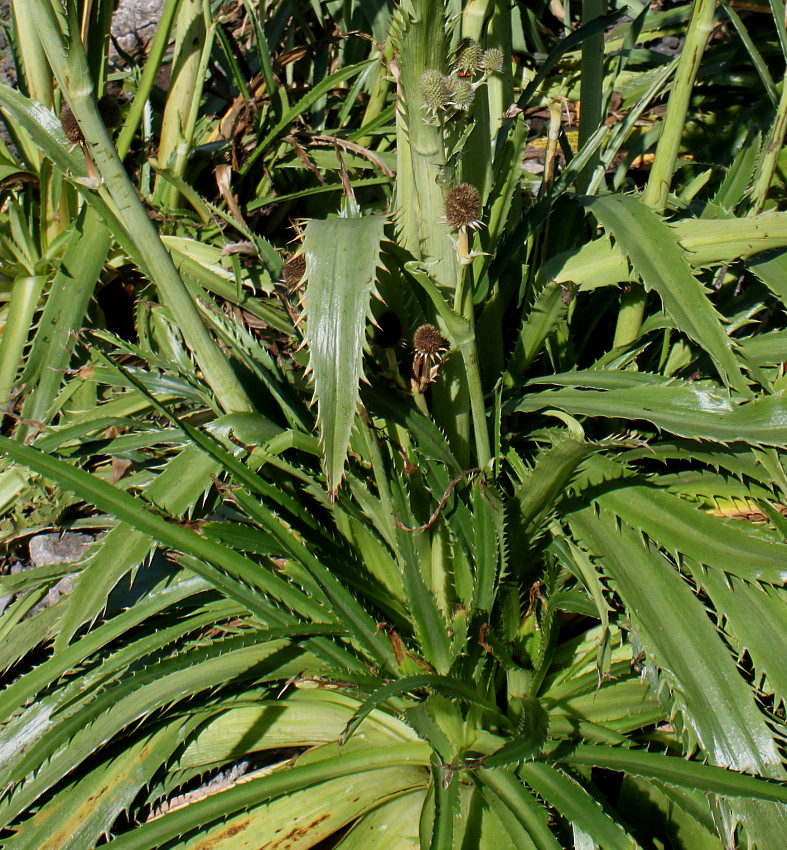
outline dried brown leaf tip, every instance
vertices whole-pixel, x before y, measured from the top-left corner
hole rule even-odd
[[[458,230],[464,228],[478,229],[481,225],[481,199],[479,191],[469,183],[461,183],[453,188],[447,193],[444,206],[445,210],[445,218],[450,227]]]
[[[306,258],[304,253],[298,253],[289,257],[282,267],[282,279],[286,286],[291,290],[295,290],[301,283],[304,277],[306,269]]]
[[[82,141],[84,137],[77,121],[69,105],[64,103],[61,110],[60,119],[62,128],[68,140],[73,143],[78,143]]]

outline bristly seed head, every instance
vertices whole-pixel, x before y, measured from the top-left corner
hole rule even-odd
[[[109,129],[113,129],[119,126],[122,122],[122,114],[119,101],[116,97],[110,94],[106,94],[98,100],[97,105],[100,114],[104,124]]]
[[[445,219],[452,228],[459,229],[465,227],[476,229],[481,226],[480,218],[481,212],[481,200],[479,191],[469,183],[463,183],[456,186],[449,191],[445,199]]]
[[[459,109],[466,110],[471,106],[475,97],[475,90],[469,80],[461,78],[452,78],[452,91],[450,101],[451,105]]]
[[[502,71],[504,58],[502,51],[496,48],[490,48],[483,53],[482,62],[484,70],[488,73],[498,73]]]
[[[393,348],[398,345],[402,338],[403,332],[402,322],[397,314],[390,310],[386,310],[377,318],[373,333],[373,342],[378,346],[382,348]]]
[[[68,140],[73,143],[77,143],[83,141],[83,135],[80,127],[69,105],[64,103],[61,110],[60,119],[62,128]]]
[[[430,114],[435,115],[446,107],[449,103],[452,91],[451,80],[439,71],[434,69],[428,69],[422,73],[419,82],[420,91],[423,102],[423,106]]]
[[[420,355],[435,356],[445,351],[450,347],[448,342],[434,325],[430,324],[424,324],[417,328],[413,336],[413,348],[416,353]]]
[[[456,68],[459,73],[472,75],[478,70],[481,64],[483,56],[483,52],[481,47],[476,41],[467,38],[460,46],[456,61]]]
[[[306,268],[306,258],[304,253],[296,253],[288,258],[282,268],[282,280],[289,289],[293,290],[297,288],[301,282],[305,274]]]

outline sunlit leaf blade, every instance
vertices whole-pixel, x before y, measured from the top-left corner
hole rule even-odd
[[[192,570],[201,563],[200,558],[205,559],[203,576],[230,597],[242,603],[268,623],[281,626],[290,620],[285,612],[271,604],[259,591],[289,600],[295,609],[305,606],[304,611],[318,612],[313,601],[284,580],[234,551],[211,541],[205,540],[193,531],[172,523],[146,509],[132,496],[89,474],[1,436],[0,450],[23,464],[76,493],[82,498],[146,534],[161,544],[197,556],[190,562]]]
[[[79,148],[74,148],[68,141],[58,119],[41,104],[26,97],[17,90],[5,85],[0,85],[0,106],[13,122],[23,127],[47,158],[51,159],[64,173],[83,178],[86,173],[85,160]]]
[[[525,539],[517,542],[528,544],[533,533],[537,532],[542,521],[565,491],[582,460],[593,451],[593,445],[572,439],[564,439],[540,456],[534,468],[527,473],[515,490],[514,498],[518,506],[519,514],[516,518],[522,525],[522,529]]]
[[[70,599],[55,646],[57,652],[66,647],[80,626],[96,617],[102,610],[112,589],[125,574],[139,565],[150,554],[153,543],[148,535],[123,523],[110,530],[82,573]],[[210,476],[219,472],[219,466],[196,447],[191,446],[173,458],[146,490],[151,501],[171,515],[181,517],[204,493],[211,484]]]
[[[655,290],[661,298],[667,312],[674,319],[680,330],[705,349],[712,358],[723,379],[744,394],[748,394],[748,387],[719,316],[709,300],[702,286],[694,276],[674,234],[662,220],[636,197],[625,195],[604,195],[588,199],[583,202],[617,241],[648,289]]]
[[[731,654],[720,638],[701,603],[669,561],[628,526],[620,525],[609,515],[585,509],[569,515],[572,528],[603,561],[605,569],[631,614],[633,627],[639,636],[646,653],[658,666],[704,751],[717,765],[772,776],[781,776],[780,757],[773,736]]]
[[[362,378],[362,357],[370,295],[373,289],[385,219],[379,216],[360,218],[309,221],[305,229],[304,250],[306,257],[307,298],[306,308],[307,322],[306,341],[309,351],[309,368],[312,374],[329,492],[335,495],[341,481],[359,396],[359,383]]]
[[[603,390],[563,388],[526,396],[516,404],[516,410],[524,412],[556,407],[572,414],[632,420],[646,420],[663,429],[682,437],[726,443],[744,442],[755,445],[787,446],[787,400],[782,393],[743,402],[731,398],[717,388],[677,381],[671,382],[655,379],[637,387]]]
[[[687,218],[667,224],[677,237],[681,246],[687,253],[687,259],[694,266],[704,266],[733,261],[739,258],[747,258],[758,253],[784,248],[787,244],[787,213],[770,211],[756,216],[738,217],[721,217],[717,216],[698,219]]]
[[[291,795],[299,790],[335,779],[383,769],[426,765],[429,757],[428,746],[423,744],[403,744],[378,748],[364,748],[347,754],[263,776],[235,786],[221,794],[210,796],[185,808],[170,813],[110,842],[107,846],[113,850],[139,850],[160,847],[164,842],[173,840],[187,831],[242,811],[266,801]]]
[[[474,777],[479,784],[487,802],[497,813],[517,847],[534,847],[540,850],[559,850],[560,845],[547,825],[546,812],[515,774],[507,769],[498,768],[489,770],[479,770]]]
[[[533,697],[522,697],[522,712],[518,725],[516,738],[488,756],[483,757],[483,764],[485,768],[506,767],[534,757],[544,746],[549,728],[549,719],[547,713],[537,698]]]
[[[611,850],[629,850],[636,845],[619,824],[610,818],[603,810],[601,806],[578,782],[550,765],[530,761],[519,768],[518,774],[530,787],[558,812],[591,836],[600,847]]]
[[[153,589],[147,595],[128,610],[110,619],[96,628],[76,642],[37,666],[29,675],[20,678],[6,687],[0,696],[0,717],[5,722],[19,709],[43,691],[52,683],[72,669],[86,662],[92,655],[100,653],[112,642],[146,621],[154,618],[169,607],[175,608],[181,600],[203,593],[211,587],[200,578],[193,576],[166,586]],[[40,614],[31,621],[36,625]],[[4,740],[0,732],[0,743]],[[238,605],[237,610],[243,611]]]
[[[736,797],[767,801],[787,805],[787,784],[739,773],[726,769],[682,759],[655,752],[625,748],[583,744],[559,759],[561,763],[598,767],[616,771],[622,771],[647,778],[657,780],[671,786],[694,788],[727,797]]]
[[[787,302],[787,252],[783,251],[768,252],[753,258],[750,267],[753,273],[780,298],[783,303]]]
[[[757,675],[766,677],[761,689],[767,693],[773,693],[778,704],[787,701],[787,670],[784,663],[784,646],[775,637],[783,633],[787,600],[787,593],[783,587],[772,587],[749,583],[714,569],[702,569],[691,564],[692,574],[695,580],[710,597],[716,610],[724,619],[723,627],[736,647],[749,653]]]
[[[67,775],[108,741],[118,736],[131,725],[155,711],[187,698],[191,695],[219,687],[231,677],[239,679],[258,678],[267,672],[272,676],[292,676],[294,664],[304,664],[304,654],[289,640],[261,641],[257,635],[241,635],[214,641],[208,645],[142,667],[111,683],[109,687],[70,706],[60,706],[60,712],[42,711],[35,719],[38,725],[29,722],[25,728],[27,739],[18,738],[21,750],[11,754],[10,763],[3,768],[8,782],[16,784],[15,793],[0,800],[0,821],[4,825],[24,812],[42,794]]]
[[[419,850],[420,846],[418,830],[420,816],[423,804],[423,793],[414,792],[382,804],[356,823],[343,839],[335,846],[335,850],[360,850],[373,844],[376,850]]]
[[[122,812],[128,810],[140,790],[149,784],[154,774],[186,735],[189,725],[179,722],[165,727],[148,738],[143,738],[122,751],[117,757],[108,760],[59,793],[32,818],[26,821],[15,835],[2,845],[9,850],[30,850],[34,848],[79,846],[92,848]]]
[[[538,354],[559,321],[565,317],[568,308],[563,298],[563,288],[556,283],[549,283],[539,293],[530,311],[524,320],[514,351],[511,355],[505,377],[506,383],[513,385],[517,383],[520,376],[525,374],[528,368]]]
[[[359,706],[348,722],[339,739],[340,743],[344,744],[372,711],[387,700],[393,697],[403,695],[413,691],[427,688],[454,698],[476,704],[480,704],[479,695],[461,681],[447,676],[419,675],[394,681],[382,687],[368,698],[364,703]],[[486,707],[494,711],[492,706]]]
[[[658,488],[635,484],[627,486],[625,480],[617,487],[610,485],[596,497],[596,502],[631,525],[643,531],[653,540],[670,551],[696,559],[700,562],[750,581],[761,580],[781,585],[787,577],[787,546],[765,530],[753,531],[747,525],[710,516],[688,501]]]
[[[191,850],[198,847],[240,848],[249,841],[259,847],[287,847],[286,837],[308,836],[309,846],[316,846],[348,824],[360,819],[362,824],[364,814],[381,803],[426,785],[426,772],[416,767],[380,768],[351,780],[344,776],[322,782],[317,793],[310,787],[284,795],[228,818],[218,817],[216,822],[207,827],[198,819],[202,816],[195,811],[191,831],[186,838],[167,844],[173,850]],[[160,844],[135,845],[139,848],[148,847],[153,850]]]

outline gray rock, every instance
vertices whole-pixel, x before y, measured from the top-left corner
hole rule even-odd
[[[2,616],[13,601],[15,597],[14,593],[9,595],[0,596],[0,616]]]
[[[112,28],[113,34],[124,51],[132,55],[147,46],[152,39],[159,23],[161,14],[164,4],[164,0],[121,0],[114,14]]]
[[[49,590],[46,595],[37,608],[44,608],[55,604],[62,596],[71,592],[74,588],[78,578],[78,574],[74,573],[66,576],[59,580],[56,585]]]
[[[7,32],[4,28],[0,28],[0,80],[5,84],[13,87],[16,83],[16,79],[13,59],[7,37]],[[11,12],[10,7],[10,0],[0,0],[0,20],[5,21],[10,21]]]
[[[86,553],[86,549],[93,539],[90,535],[71,532],[61,534],[39,534],[31,538],[29,544],[29,551],[30,559],[35,567],[53,565],[63,563],[72,563],[77,561]]]

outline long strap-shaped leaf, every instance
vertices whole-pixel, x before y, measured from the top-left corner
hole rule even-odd
[[[613,518],[603,512],[597,516],[589,508],[571,515],[571,526],[604,561],[605,569],[613,579],[646,651],[657,663],[667,684],[672,690],[687,722],[709,758],[722,768],[728,767],[783,779],[785,774],[774,737],[756,704],[753,693],[736,668],[734,659],[719,637],[702,604],[668,561],[627,526],[619,526]],[[732,796],[751,796],[759,799],[735,802],[734,808],[758,843],[758,835],[784,835],[787,828],[787,807],[765,804],[765,800],[787,801],[787,785],[772,786],[761,781],[762,793],[758,795],[751,784],[754,778],[739,776],[741,792]],[[719,790],[705,785],[707,789],[723,795],[725,777],[737,775],[719,769]],[[680,784],[693,784],[690,769]],[[679,762],[692,770],[704,766]]]
[[[177,317],[185,339],[216,396],[227,411],[248,411],[254,409],[251,401],[229,362],[215,344],[201,319],[193,300],[154,228],[120,159],[99,112],[93,90],[93,83],[80,36],[80,29],[75,3],[69,2],[65,8],[48,0],[29,0],[40,28],[41,40],[52,68],[86,139],[92,160],[103,183],[101,190],[106,196],[106,206],[112,207],[117,222],[126,229],[138,255],[144,257],[145,270],[159,289],[163,299]],[[87,192],[86,197],[92,202],[94,196]]]
[[[526,412],[555,407],[573,414],[625,419],[642,419],[679,436],[699,440],[710,440],[720,443],[746,442],[751,445],[787,446],[787,400],[782,394],[763,397],[740,405],[718,390],[686,382],[658,383],[654,381],[643,386],[601,390],[564,388],[526,396],[516,407],[517,411]]]
[[[560,761],[567,764],[596,767],[620,771],[680,787],[688,787],[728,797],[748,798],[775,802],[787,805],[787,784],[744,774],[659,753],[625,748],[583,744],[578,746],[568,755],[561,757]]]
[[[645,287],[658,293],[667,311],[683,332],[703,348],[711,357],[725,382],[746,395],[751,395],[731,346],[731,342],[701,284],[692,274],[687,260],[674,234],[661,218],[634,196],[622,195],[609,195],[584,199],[583,203],[591,210],[598,220],[614,237],[642,279]]]
[[[358,751],[263,776],[208,797],[182,809],[168,813],[165,817],[150,822],[110,842],[107,847],[113,850],[140,850],[157,847],[183,834],[186,830],[207,824],[272,799],[323,783],[335,778],[360,774],[405,765],[427,765],[429,757],[429,747],[424,744],[404,744],[377,748],[363,748]]]
[[[276,609],[261,594],[266,593],[307,617],[322,620],[325,614],[324,610],[290,584],[259,565],[228,548],[206,539],[147,510],[132,496],[82,470],[4,437],[0,437],[0,451],[22,464],[64,487],[99,508],[147,534],[162,545],[192,554],[205,563],[203,577],[229,597],[237,600],[265,622],[274,625],[284,625],[292,621],[284,611]]]
[[[535,847],[539,850],[559,850],[560,845],[547,824],[546,810],[528,790],[519,778],[510,770],[498,768],[498,769],[476,771],[473,775],[487,802],[497,813],[517,848]]]
[[[292,532],[276,515],[249,494],[257,492],[268,498],[275,497],[276,490],[223,447],[216,438],[177,418],[148,392],[137,378],[120,366],[114,366],[127,380],[148,397],[152,405],[186,433],[196,446],[218,461],[225,470],[231,473],[243,489],[236,494],[237,501],[260,526],[268,530],[285,552],[305,567],[332,604],[340,619],[352,626],[352,632],[367,648],[376,660],[395,669],[395,657],[385,638],[380,633],[375,622],[336,577]],[[327,614],[303,594],[300,613],[305,613],[303,603],[310,607],[312,620],[322,621]],[[196,565],[189,561],[191,569]]]
[[[383,217],[375,216],[355,219],[313,220],[307,224],[304,240],[306,259],[307,297],[306,311],[307,319],[306,341],[310,354],[309,367],[313,378],[329,493],[334,497],[340,484],[359,398],[359,382],[362,376],[362,356],[366,321],[385,222]]]
[[[528,762],[519,768],[518,775],[522,779],[551,806],[574,824],[590,835],[597,845],[608,850],[632,850],[636,845],[631,837],[626,834],[620,824],[606,814],[599,803],[576,781],[550,765],[537,762]]]

